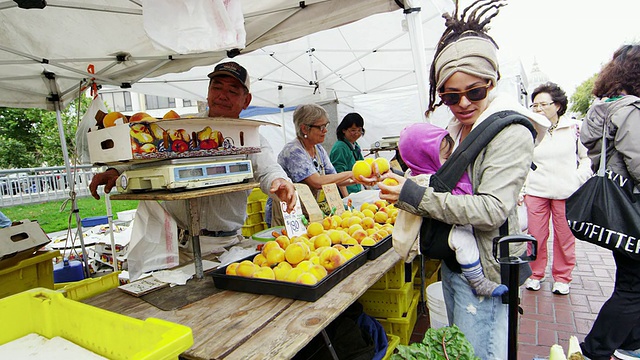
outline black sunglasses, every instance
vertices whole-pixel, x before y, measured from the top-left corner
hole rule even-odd
[[[457,91],[445,92],[439,93],[439,95],[445,105],[449,105],[449,106],[458,104],[463,96],[467,98],[470,101],[479,101],[485,99],[487,95],[491,83],[489,83],[471,88],[464,91]]]

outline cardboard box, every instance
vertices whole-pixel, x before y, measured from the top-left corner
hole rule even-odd
[[[0,229],[0,269],[7,268],[15,265],[21,261],[31,257],[38,250],[50,242],[50,240],[46,234],[42,229],[37,222],[26,219],[21,221],[16,225],[6,228]]]
[[[98,165],[107,164],[115,164],[123,162],[140,162],[169,159],[247,154],[260,152],[260,139],[258,127],[262,125],[278,125],[258,120],[221,118],[185,118],[181,119],[160,120],[152,122],[137,122],[114,126],[90,131],[87,135],[91,162]]]

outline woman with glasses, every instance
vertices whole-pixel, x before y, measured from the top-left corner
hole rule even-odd
[[[361,115],[357,113],[350,113],[345,116],[336,129],[336,134],[338,141],[335,142],[330,153],[330,159],[337,172],[350,171],[357,160],[364,160],[361,149],[357,141],[360,137],[364,135],[364,121]],[[342,195],[346,196],[351,193],[362,191],[362,185],[358,184],[353,184],[341,189]]]
[[[568,226],[565,213],[565,200],[592,175],[591,162],[587,154],[587,150],[580,142],[579,138],[581,122],[565,116],[568,100],[564,91],[556,83],[548,82],[537,87],[531,95],[533,111],[546,117],[551,123],[547,135],[534,150],[534,162],[536,169],[530,171],[524,188],[524,201],[527,209],[528,231],[538,242],[537,259],[530,263],[532,274],[525,282],[525,288],[534,291],[540,290],[548,260],[547,241],[550,235],[549,222],[553,222],[553,261],[551,271],[553,280],[552,293],[563,295],[569,294],[573,271],[576,262],[575,251],[575,238]]]
[[[532,163],[534,144],[531,132],[522,125],[514,124],[506,127],[492,139],[466,170],[472,185],[472,194],[454,196],[450,193],[436,193],[432,187],[419,185],[413,181],[389,172],[380,178],[394,178],[400,184],[393,186],[377,183],[381,190],[381,198],[396,203],[397,207],[419,216],[431,218],[450,224],[471,225],[480,255],[480,261],[486,277],[495,283],[504,283],[508,280],[501,278],[500,266],[495,260],[492,253],[493,239],[499,235],[501,226],[507,222],[509,235],[521,233],[516,208],[519,194]],[[549,123],[547,119],[524,108],[512,96],[495,94],[494,90],[499,77],[497,46],[485,28],[506,2],[498,0],[476,2],[460,12],[457,6],[453,16],[445,13],[446,29],[437,46],[434,60],[431,64],[429,114],[442,104],[446,105],[454,116],[447,128],[457,147],[464,140],[474,127],[496,112],[507,110],[515,111],[531,120],[538,133],[537,142],[544,136]],[[507,359],[508,305],[503,303],[501,297],[475,296],[469,283],[461,273],[461,269],[454,256],[443,259],[441,270],[444,297],[449,322],[458,326],[473,346],[476,356],[482,359]],[[510,246],[510,256],[521,256],[527,251],[524,242]],[[520,270],[520,284],[529,276],[530,269],[525,263]],[[371,179],[359,179],[364,182]]]
[[[353,175],[350,170],[338,173],[331,162],[326,151],[321,145],[325,139],[329,122],[327,113],[324,108],[315,104],[299,105],[294,112],[293,119],[297,137],[293,140],[286,144],[278,156],[278,161],[293,183],[305,183],[311,190],[318,200],[322,200],[321,193],[322,185],[334,183],[340,187],[353,184]],[[272,211],[273,218],[271,225],[281,225],[282,215],[280,211]],[[330,209],[324,208],[325,214]],[[321,209],[324,202],[320,201]]]
[[[596,98],[588,111],[581,129],[581,141],[587,148],[594,172],[599,168],[603,131],[606,131],[606,168],[632,182],[635,194],[640,191],[640,104],[640,44],[621,46],[613,55],[612,59],[601,70],[594,83],[593,94]],[[590,331],[585,337],[581,347],[585,357],[596,360],[605,359],[640,359],[640,263],[616,252],[612,252],[616,267],[615,282],[612,295],[603,305]]]

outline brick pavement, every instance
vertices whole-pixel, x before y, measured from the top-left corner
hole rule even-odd
[[[576,335],[581,342],[590,329],[602,304],[607,300],[613,290],[613,281],[615,273],[615,264],[610,251],[582,241],[576,241],[577,265],[573,272],[573,280],[571,284],[571,293],[567,296],[551,294],[552,280],[543,281],[538,292],[526,290],[523,286],[521,303],[524,313],[520,319],[520,326],[518,340],[518,359],[527,360],[538,358],[548,358],[551,345],[560,344],[565,350],[568,346],[568,340],[571,335]],[[421,341],[425,332],[429,325],[428,315],[420,315],[411,338],[412,342]],[[547,279],[551,279],[550,258],[546,273]],[[548,249],[551,257],[552,250]],[[547,243],[551,247],[551,240]]]

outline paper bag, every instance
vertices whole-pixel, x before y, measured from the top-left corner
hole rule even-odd
[[[133,222],[129,252],[127,257],[130,282],[138,279],[143,273],[177,266],[179,262],[177,225],[176,222],[168,212],[156,201],[140,201],[136,212],[136,216]]]

